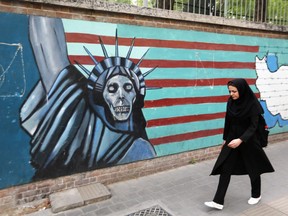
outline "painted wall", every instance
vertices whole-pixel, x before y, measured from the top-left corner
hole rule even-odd
[[[170,29],[63,19],[55,19],[14,14],[0,13],[0,20],[0,105],[1,109],[0,122],[1,155],[0,160],[0,188],[27,183],[35,180],[57,176],[172,154],[218,145],[222,142],[223,120],[228,93],[226,83],[231,79],[241,77],[246,79],[259,98],[265,110],[265,116],[272,134],[287,132],[287,82],[286,75],[288,68],[288,40]],[[112,113],[107,101],[114,101],[122,93],[128,101],[114,107]]]

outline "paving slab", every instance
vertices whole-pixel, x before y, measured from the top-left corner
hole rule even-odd
[[[66,190],[61,192],[57,192],[50,195],[49,197],[51,205],[52,212],[54,213],[58,213],[58,212],[67,210],[73,208],[79,207],[84,205],[84,201],[82,197],[77,188],[73,188],[73,189]]]
[[[51,209],[53,213],[57,213],[63,211],[71,209],[96,202],[105,200],[110,198],[111,194],[109,190],[103,184],[99,183],[96,183],[88,185],[59,192],[54,193],[49,196],[50,201],[51,205]]]
[[[277,209],[274,208],[266,204],[260,204],[256,206],[243,212],[244,215],[249,216],[284,216],[287,215],[283,213]]]
[[[283,213],[287,215],[288,215],[288,196],[284,196],[286,197],[283,197],[274,201],[270,202],[269,205],[274,208],[277,209]]]
[[[78,190],[84,202],[84,204],[90,204],[96,202],[97,202],[108,199],[111,197],[111,193],[103,184],[99,183],[94,183],[96,184],[92,184],[84,186],[78,188]]]

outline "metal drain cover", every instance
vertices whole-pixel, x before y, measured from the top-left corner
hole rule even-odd
[[[170,214],[164,210],[161,206],[157,205],[143,210],[138,211],[134,213],[133,213],[125,216],[174,216]]]

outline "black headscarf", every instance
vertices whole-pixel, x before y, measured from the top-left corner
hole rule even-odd
[[[227,105],[227,114],[230,116],[238,118],[245,118],[249,116],[259,114],[263,114],[264,112],[262,107],[260,103],[250,87],[249,86],[245,79],[236,79],[229,81],[227,85],[236,87],[239,93],[239,97],[237,100],[233,100],[231,96],[229,97]]]

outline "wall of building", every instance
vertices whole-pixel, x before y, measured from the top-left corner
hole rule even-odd
[[[104,4],[94,2],[44,1],[0,2],[0,25],[1,29],[0,42],[0,87],[1,127],[0,138],[1,142],[0,207],[5,208],[44,198],[53,192],[95,182],[101,182],[105,184],[145,175],[215,157],[219,151],[218,145],[222,142],[222,131],[228,92],[225,83],[234,78],[245,78],[259,98],[265,111],[265,118],[272,134],[270,141],[286,138],[288,113],[285,101],[287,89],[286,73],[288,69],[288,43],[286,29],[269,26],[215,19],[208,22],[207,17],[189,14],[185,17],[176,13],[156,10],[138,9],[134,7]],[[106,102],[110,100],[112,104],[120,94],[126,101],[116,105],[112,112]]]

